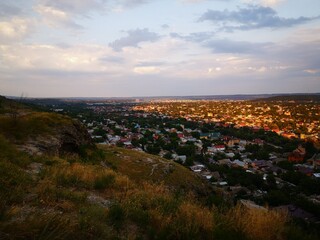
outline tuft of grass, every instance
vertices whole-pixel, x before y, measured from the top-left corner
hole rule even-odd
[[[250,209],[239,204],[228,211],[226,215],[227,220],[232,228],[237,232],[243,233],[248,239],[275,240],[280,239],[278,240],[284,239],[285,231],[285,227],[288,220],[287,215],[282,212],[272,210]]]
[[[105,169],[100,166],[94,165],[90,165],[79,163],[74,163],[69,165],[67,164],[53,167],[49,175],[55,180],[57,184],[63,186],[67,187],[90,188],[103,189],[107,187],[112,185],[115,181],[115,176],[116,176],[115,172],[109,169]]]

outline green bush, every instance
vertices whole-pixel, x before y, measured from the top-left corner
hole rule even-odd
[[[94,183],[94,188],[97,190],[102,190],[107,188],[108,187],[112,186],[112,185],[115,181],[115,176],[110,174],[106,175],[105,175],[96,179]]]
[[[115,227],[118,230],[122,227],[125,219],[125,212],[123,208],[120,204],[113,204],[109,209],[107,217],[108,217],[109,223]]]

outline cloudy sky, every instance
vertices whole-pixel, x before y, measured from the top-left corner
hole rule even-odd
[[[12,1],[0,0],[0,95],[38,97],[105,97],[195,95],[206,95],[227,94],[320,92],[320,0],[314,0],[18,0]]]

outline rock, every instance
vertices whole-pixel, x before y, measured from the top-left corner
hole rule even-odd
[[[78,153],[81,146],[88,145],[93,145],[91,138],[86,129],[80,122],[70,119],[71,124],[63,124],[52,127],[52,134],[37,135],[31,138],[24,143],[17,146],[19,149],[28,153],[31,155],[41,155],[45,154],[56,155],[67,153]]]
[[[111,203],[112,204],[110,200],[107,200],[99,196],[92,194],[90,194],[87,198],[88,202],[92,204],[96,204],[102,207],[106,208],[110,207]]]
[[[27,172],[31,174],[39,174],[43,168],[43,164],[35,162],[31,163],[28,167],[28,168]]]

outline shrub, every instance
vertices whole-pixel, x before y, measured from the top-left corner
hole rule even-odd
[[[110,207],[108,212],[107,217],[110,223],[118,230],[121,228],[124,222],[125,218],[125,214],[124,210],[120,204],[115,204]]]
[[[106,175],[99,177],[96,179],[95,178],[94,187],[95,189],[100,190],[104,189],[111,186],[115,181],[115,176],[110,174],[109,174],[107,175]]]

